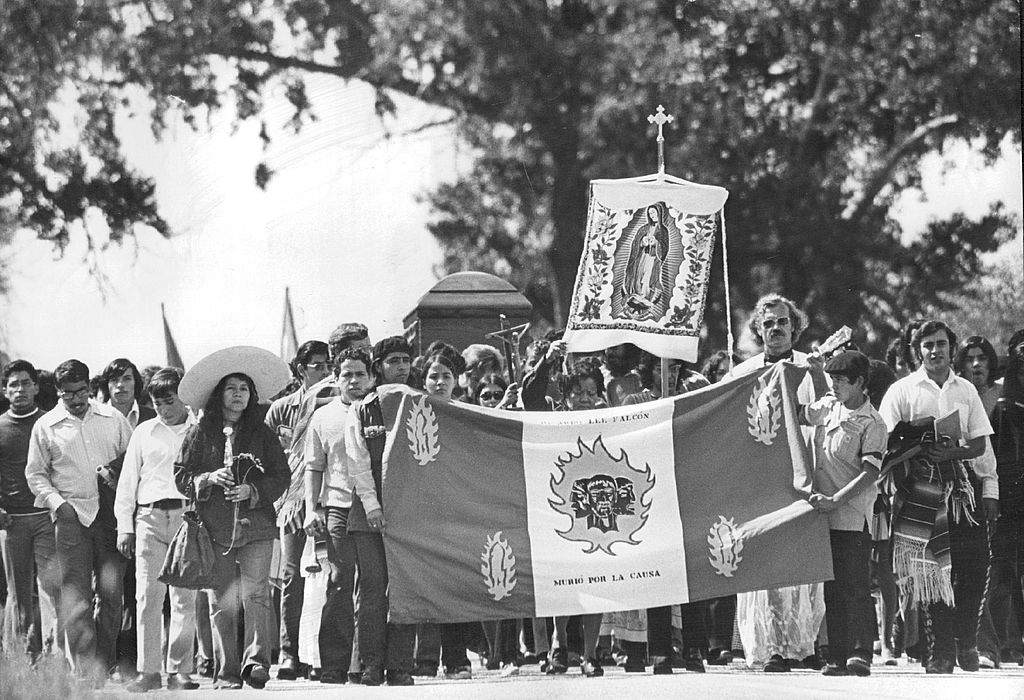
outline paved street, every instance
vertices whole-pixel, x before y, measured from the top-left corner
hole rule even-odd
[[[711,667],[705,675],[678,671],[672,676],[626,674],[619,668],[607,669],[605,678],[589,679],[581,676],[577,667],[561,678],[541,675],[537,665],[523,666],[520,677],[502,678],[498,671],[483,671],[475,663],[473,680],[416,679],[417,686],[404,688],[348,686],[330,686],[308,681],[287,682],[272,680],[262,692],[253,690],[213,692],[211,681],[204,679],[200,691],[173,693],[162,691],[148,694],[157,697],[179,696],[196,700],[207,697],[258,698],[270,693],[274,698],[311,700],[311,696],[328,697],[375,698],[394,700],[434,698],[476,700],[533,698],[542,699],[585,698],[589,700],[649,698],[685,698],[691,700],[706,698],[785,698],[789,700],[828,698],[887,698],[937,700],[998,700],[1024,697],[1024,668],[1017,666],[969,674],[958,671],[951,676],[926,676],[920,666],[903,663],[896,667],[873,666],[871,678],[826,678],[811,669],[772,675],[747,670],[744,666]],[[110,698],[135,697],[118,688],[108,687],[97,697]]]

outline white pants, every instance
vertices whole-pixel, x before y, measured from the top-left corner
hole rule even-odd
[[[193,672],[193,649],[196,627],[195,590],[167,586],[157,580],[171,541],[182,522],[181,515],[184,509],[164,510],[140,505],[136,515],[136,599],[138,635],[138,670],[142,673],[159,673],[162,669],[161,657],[163,622],[162,615],[165,592],[170,597],[170,622],[167,647],[166,670],[168,674]]]

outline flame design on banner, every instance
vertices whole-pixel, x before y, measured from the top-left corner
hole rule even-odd
[[[484,550],[481,556],[481,571],[489,593],[495,601],[499,601],[510,596],[517,583],[516,576],[516,560],[510,544],[502,537],[503,531],[499,531],[487,537]]]
[[[753,388],[747,409],[749,433],[756,441],[766,445],[772,445],[780,427],[782,414],[782,397],[776,373],[767,373],[761,377]]]
[[[410,452],[420,466],[425,466],[431,462],[435,461],[440,451],[438,440],[438,425],[435,413],[425,397],[412,398],[410,414],[406,422],[408,439],[410,444]]]
[[[737,569],[739,564],[744,558],[738,554],[743,550],[743,534],[741,529],[737,527],[734,519],[719,515],[719,520],[711,526],[707,539],[709,547],[709,561],[717,574],[731,578]]]
[[[655,479],[649,464],[642,470],[632,467],[625,451],[621,449],[619,458],[612,457],[600,436],[589,446],[581,438],[577,439],[578,453],[569,453],[555,462],[561,473],[550,478],[550,488],[554,498],[548,501],[554,511],[571,517],[571,526],[565,530],[555,530],[565,540],[583,542],[590,546],[584,553],[589,554],[600,550],[614,556],[612,546],[619,543],[636,545],[641,543],[633,537],[647,523],[651,502],[644,499],[654,486]]]

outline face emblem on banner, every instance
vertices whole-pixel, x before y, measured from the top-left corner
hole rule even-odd
[[[586,554],[600,550],[613,555],[612,545],[619,543],[640,544],[633,537],[646,523],[651,503],[643,498],[654,487],[654,477],[648,464],[643,471],[632,467],[625,452],[621,450],[619,458],[612,457],[603,444],[602,438],[598,437],[591,446],[578,439],[579,453],[571,453],[555,462],[561,471],[559,478],[551,477],[550,488],[555,497],[548,502],[554,510],[571,518],[571,526],[566,530],[556,530],[563,539],[588,543]]]

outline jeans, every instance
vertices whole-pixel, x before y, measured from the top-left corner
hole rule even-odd
[[[306,539],[305,533],[301,530],[291,533],[280,532],[281,558],[283,565],[283,576],[280,607],[281,618],[280,623],[280,658],[282,662],[286,659],[299,659],[299,628],[304,596],[304,582],[301,571],[300,561]]]
[[[874,632],[873,600],[870,593],[870,572],[871,540],[869,532],[830,530],[834,580],[825,582],[824,589],[829,655],[829,662],[845,667],[847,659],[857,656],[871,663]]]
[[[258,540],[230,549],[225,554],[215,545],[215,562],[213,572],[214,587],[209,591],[214,651],[218,679],[239,680],[243,671],[257,665],[269,668],[271,650],[273,643],[273,612],[270,602],[269,581],[272,540]],[[239,648],[238,639],[239,605],[244,612],[244,652]],[[236,577],[236,563],[240,574]]]
[[[168,634],[166,673],[190,673],[193,669],[193,646],[196,629],[196,615],[195,592],[189,589],[167,586],[159,581],[158,577],[171,541],[181,524],[183,508],[168,510],[139,506],[136,515],[136,617],[138,628],[138,670],[143,673],[160,673],[163,669],[162,658],[163,604],[166,591],[170,604],[170,624]]]
[[[59,567],[56,557],[55,529],[49,512],[45,511],[33,514],[12,515],[10,527],[0,531],[0,543],[8,589],[5,630],[10,630],[20,638],[26,641],[27,650],[34,656],[42,650],[44,639],[52,637],[51,641],[59,645],[62,632],[54,619],[51,629],[43,631],[37,623],[38,616],[33,603],[33,589],[37,577],[39,585],[40,606],[56,610],[59,604],[61,580]]]
[[[389,671],[411,672],[413,665],[413,657],[416,635],[416,625],[388,623],[388,576],[383,539],[379,533],[357,531],[349,533],[355,545],[358,570],[358,588],[360,595],[358,642],[363,664],[368,668],[384,668]]]
[[[347,531],[348,508],[328,506],[326,510],[328,560],[331,568],[329,584],[326,600],[322,613],[319,640],[322,667],[324,671],[346,672],[351,668],[355,633],[355,617],[354,602],[356,551],[354,539]]]
[[[976,647],[980,615],[987,584],[989,560],[989,548],[986,525],[979,508],[974,519],[982,518],[978,526],[970,525],[964,517],[957,522],[949,519],[950,550],[955,608],[939,601],[922,607],[925,613],[925,631],[930,657],[954,661],[957,648],[964,650]]]
[[[91,663],[99,663],[105,673],[116,665],[116,644],[122,621],[123,595],[123,581],[127,560],[116,550],[116,530],[96,522],[87,527],[75,518],[57,518],[55,522],[56,548],[62,583],[60,613],[65,628],[71,659],[79,673],[88,672],[85,666]],[[96,580],[96,608],[93,614],[93,576]]]

